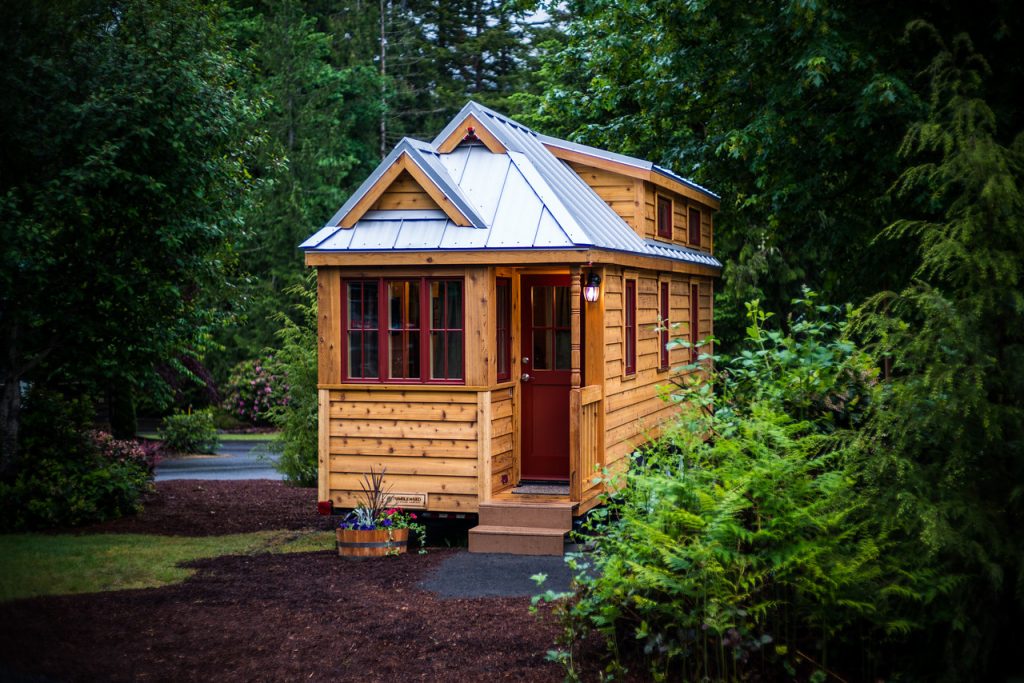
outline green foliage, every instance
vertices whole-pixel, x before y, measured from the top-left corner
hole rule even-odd
[[[152,488],[152,462],[136,442],[115,440],[108,433],[89,431],[90,405],[85,401],[67,400],[55,394],[37,390],[32,393],[26,406],[25,422],[27,435],[23,445],[24,467],[10,483],[0,482],[0,528],[6,531],[25,529],[53,529],[103,521],[138,512],[141,508],[140,497]]]
[[[934,54],[933,44],[905,34],[908,21],[928,19],[945,35],[968,30],[997,73],[986,88],[1000,120],[1022,123],[1017,92],[1007,84],[1021,82],[1024,60],[1011,46],[1024,29],[1024,17],[1013,4],[992,3],[980,10],[969,4],[940,5],[914,0],[870,11],[851,3],[774,0],[766,2],[579,2],[542,2],[543,8],[567,12],[566,39],[548,46],[539,75],[545,91],[541,98],[523,98],[524,122],[541,130],[661,163],[721,193],[723,209],[715,215],[716,255],[727,264],[716,307],[716,329],[728,352],[742,337],[742,302],[757,297],[773,310],[786,311],[804,282],[832,301],[859,301],[881,289],[897,288],[914,268],[913,254],[899,242],[876,249],[869,242],[895,215],[887,189],[900,173],[898,147],[908,124],[920,116],[929,96],[918,75]]]
[[[290,293],[300,303],[295,306],[295,317],[302,322],[297,323],[287,315],[279,313],[277,319],[282,326],[278,332],[279,343],[274,358],[276,371],[288,379],[288,398],[271,409],[270,421],[281,430],[277,444],[281,452],[276,467],[290,482],[298,486],[315,486],[317,482],[318,464],[318,379],[316,326],[317,322],[316,279],[312,274],[307,277],[305,286],[295,286]]]
[[[748,336],[742,353],[730,359],[718,359],[707,380],[685,379],[669,397],[683,407],[677,422],[660,440],[634,454],[625,478],[611,477],[608,507],[592,517],[594,553],[575,558],[577,594],[561,608],[566,629],[557,658],[571,665],[582,637],[592,630],[602,635],[609,659],[607,673],[617,678],[627,667],[644,666],[655,680],[732,680],[760,673],[772,679],[789,667],[811,674],[814,669],[860,666],[853,678],[869,679],[880,665],[869,643],[911,628],[901,608],[924,600],[926,591],[942,590],[927,572],[908,573],[891,560],[892,545],[879,522],[888,512],[871,507],[860,486],[860,459],[844,426],[862,423],[878,391],[870,358],[840,337],[845,328],[836,308],[815,305],[809,292],[793,306],[807,314],[793,319],[786,334],[765,327],[770,315],[750,303]]]
[[[0,218],[0,346],[0,384],[15,388],[3,394],[0,425],[4,442],[0,470],[14,470],[19,412],[17,389],[21,381],[74,383],[81,394],[121,383],[139,387],[155,380],[154,363],[203,351],[223,311],[220,297],[228,294],[234,274],[234,243],[249,190],[260,183],[250,174],[251,151],[258,143],[251,127],[259,112],[235,90],[239,69],[224,39],[217,5],[191,0],[105,2],[101,0],[8,4],[0,31],[0,84],[6,96],[0,101]]]
[[[165,449],[173,453],[199,453],[210,454],[215,453],[219,443],[219,439],[214,420],[213,410],[201,410],[176,413],[164,418],[160,432],[161,439],[163,439]]]
[[[900,152],[911,162],[893,188],[894,195],[908,205],[907,217],[889,227],[880,243],[892,238],[912,241],[920,261],[913,280],[899,292],[882,292],[868,301],[858,319],[859,330],[891,367],[883,411],[878,411],[863,436],[863,447],[870,455],[873,496],[892,511],[892,533],[902,537],[904,556],[962,578],[956,590],[922,616],[929,628],[921,637],[931,655],[917,662],[926,677],[964,678],[1020,666],[1014,644],[1024,642],[1024,547],[1019,541],[1024,515],[1024,447],[1024,286],[1024,135],[1018,134],[1008,146],[999,142],[996,115],[980,96],[989,68],[966,36],[959,36],[949,47],[943,46],[927,72],[932,86],[928,116],[910,128]],[[920,26],[934,36],[933,27]]]

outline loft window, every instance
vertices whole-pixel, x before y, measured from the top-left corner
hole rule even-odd
[[[673,236],[673,203],[671,198],[657,194],[657,231],[658,237],[671,240]]]
[[[694,208],[690,208],[688,212],[688,224],[689,240],[690,246],[699,248],[701,245],[701,213],[699,209]]]
[[[659,333],[660,349],[660,361],[659,365],[660,369],[667,369],[669,366],[669,352],[668,348],[669,336],[669,284],[663,281],[660,285],[660,329]]]
[[[343,322],[344,355],[343,379],[356,382],[437,383],[460,383],[464,376],[463,282],[455,279],[396,279],[352,280],[344,283]],[[429,320],[423,318],[428,310]]]
[[[637,308],[636,289],[636,280],[625,280],[625,324],[624,345],[625,375],[636,374],[636,312]]]
[[[497,381],[507,381],[511,379],[511,283],[511,278],[496,278],[496,323]]]

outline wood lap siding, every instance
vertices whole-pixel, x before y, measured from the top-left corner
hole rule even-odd
[[[491,492],[495,493],[512,488],[516,483],[514,473],[514,423],[512,389],[502,389],[491,392],[491,449],[492,453],[491,478]]]
[[[634,272],[608,267],[605,282],[605,395],[606,465],[621,469],[626,463],[625,457],[639,445],[660,434],[660,424],[674,415],[679,409],[658,398],[656,386],[668,382],[668,375],[658,369],[660,336],[656,331],[660,309],[659,273],[647,271]],[[670,320],[688,322],[690,307],[690,283],[700,283],[699,310],[702,337],[712,333],[711,304],[713,291],[710,280],[676,275],[668,279]],[[622,325],[624,317],[624,279],[637,279],[637,370],[635,375],[624,376]],[[673,349],[670,355],[670,367],[677,367],[688,361],[685,349]],[[671,330],[670,338],[678,338],[688,333],[687,324]]]
[[[401,210],[424,209],[441,209],[438,205],[411,175],[407,171],[403,171],[369,209],[374,210]]]
[[[634,180],[625,176],[608,171],[570,162],[570,167],[625,221],[634,226],[637,222],[637,212],[638,208]]]
[[[364,391],[346,390],[330,390],[328,437],[330,453],[328,483],[331,498],[338,507],[352,507],[357,503],[363,474],[372,468],[378,472],[386,468],[386,484],[396,493],[428,493],[430,509],[464,512],[475,512],[477,500],[477,392],[380,390]]]

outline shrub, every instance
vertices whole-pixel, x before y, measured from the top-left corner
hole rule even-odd
[[[288,404],[288,387],[285,381],[285,376],[272,369],[281,367],[272,356],[265,359],[259,359],[240,362],[233,369],[226,390],[226,397],[222,405],[226,410],[239,419],[255,425],[263,425],[269,423],[271,408]]]
[[[115,440],[109,433],[88,430],[89,404],[84,401],[66,400],[56,394],[33,391],[27,403],[24,422],[23,462],[18,476],[11,483],[0,483],[0,528],[10,530],[45,529],[99,522],[138,512],[142,495],[152,489],[152,473],[155,461],[137,442]]]
[[[215,453],[219,440],[211,410],[201,410],[175,414],[164,418],[163,425],[160,433],[166,450],[176,453]]]
[[[801,302],[808,316],[791,322],[789,334],[765,329],[769,316],[752,303],[746,348],[734,359],[719,359],[705,382],[683,380],[670,398],[683,407],[680,417],[660,440],[634,454],[629,471],[611,487],[622,487],[593,518],[595,550],[587,561],[575,557],[577,592],[561,609],[565,630],[557,656],[573,671],[574,653],[584,635],[597,631],[607,651],[607,672],[617,678],[629,666],[644,666],[655,679],[702,680],[823,676],[827,668],[861,667],[854,679],[873,679],[878,663],[868,644],[913,627],[896,607],[902,600],[919,600],[938,589],[931,575],[907,573],[893,562],[880,518],[888,512],[873,509],[860,486],[859,459],[843,426],[861,423],[875,396],[874,370],[866,356],[839,338],[845,324],[829,322],[839,311],[815,305],[810,297]]]
[[[278,316],[282,326],[277,334],[280,340],[279,348],[274,357],[275,370],[279,375],[289,377],[287,398],[271,408],[271,422],[281,430],[278,442],[281,452],[276,467],[290,483],[301,486],[315,486],[317,482],[318,464],[318,421],[316,303],[315,277],[310,277],[305,286],[295,286],[287,291],[299,300],[294,309],[298,322],[282,313]]]

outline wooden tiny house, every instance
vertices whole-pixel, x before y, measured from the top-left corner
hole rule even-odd
[[[683,349],[665,350],[668,333],[656,330],[660,320],[681,324],[671,334],[701,340],[713,332],[712,293],[721,265],[712,255],[714,214],[719,198],[708,190],[648,162],[540,135],[504,116],[470,102],[431,143],[404,139],[322,230],[303,243],[307,264],[319,270],[319,497],[343,508],[354,506],[363,473],[386,468],[386,481],[399,503],[431,511],[479,513],[481,525],[471,537],[471,550],[510,550],[520,540],[522,552],[547,552],[559,546],[568,520],[595,505],[602,488],[592,478],[599,467],[621,468],[636,445],[654,436],[673,409],[658,398],[656,389],[685,358]],[[567,493],[552,496],[512,493],[521,481],[567,483]],[[533,527],[532,539],[518,539],[526,527]]]

